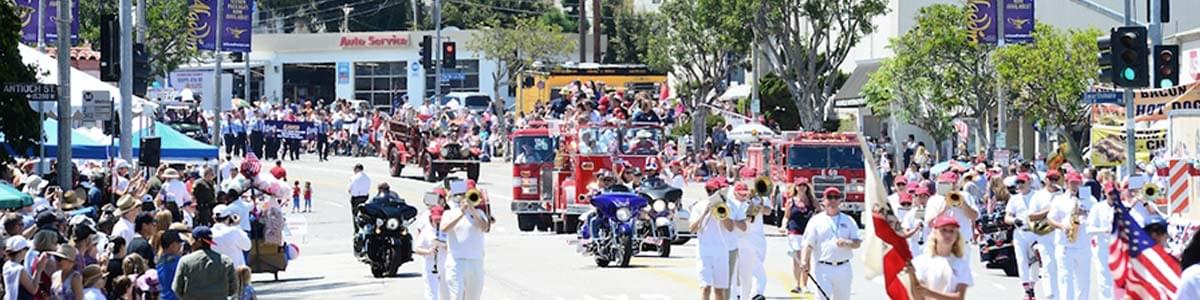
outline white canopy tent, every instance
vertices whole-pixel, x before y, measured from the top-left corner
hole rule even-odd
[[[82,111],[82,95],[84,91],[92,91],[99,90],[108,91],[114,99],[114,110],[119,110],[121,101],[119,88],[90,75],[73,67],[70,69],[71,103],[73,113]],[[19,44],[19,50],[23,63],[34,66],[40,84],[58,84],[58,73],[57,60],[47,54],[39,52],[34,48]],[[133,96],[133,111],[136,117],[146,108],[154,110],[158,105],[137,96]],[[53,114],[57,113],[57,102],[46,102],[41,104],[31,103],[33,110],[38,111],[44,109],[45,113]],[[134,127],[136,131],[142,127]],[[138,126],[139,121],[133,123]]]

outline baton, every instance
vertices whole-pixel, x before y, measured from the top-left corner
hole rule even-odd
[[[811,272],[805,271],[805,275],[807,275],[811,282],[816,286],[818,290],[821,294],[824,299],[830,299],[823,289],[810,273]]]

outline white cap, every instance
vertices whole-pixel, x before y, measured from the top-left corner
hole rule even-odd
[[[7,239],[5,242],[6,251],[11,252],[18,252],[29,248],[29,242],[24,236],[16,235],[18,236],[13,236]]]
[[[219,218],[227,217],[229,215],[228,206],[224,204],[218,204],[220,205],[216,205],[213,209],[213,213],[214,217]]]

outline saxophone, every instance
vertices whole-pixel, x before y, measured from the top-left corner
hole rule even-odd
[[[1078,193],[1076,190],[1071,197],[1076,201],[1076,205],[1070,217],[1070,224],[1068,229],[1066,233],[1068,238],[1068,242],[1074,243],[1078,239],[1079,231],[1079,227],[1081,223],[1081,209],[1079,208],[1080,200]]]

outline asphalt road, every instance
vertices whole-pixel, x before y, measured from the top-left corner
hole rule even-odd
[[[512,177],[510,164],[490,163],[483,166],[479,186],[489,194],[497,222],[486,242],[484,299],[698,299],[698,288],[695,241],[673,248],[672,258],[660,258],[651,253],[633,258],[630,268],[597,268],[591,258],[578,254],[568,242],[573,236],[540,232],[522,233],[517,230],[516,219],[510,210]],[[388,178],[386,161],[373,157],[357,158],[335,157],[329,162],[317,162],[310,154],[300,161],[283,163],[291,180],[311,181],[314,188],[313,213],[288,214],[290,233],[286,239],[300,246],[301,253],[276,280],[270,273],[254,274],[254,285],[262,299],[422,299],[424,285],[419,273],[424,263],[419,259],[404,265],[398,277],[378,279],[372,277],[368,266],[356,260],[351,252],[351,221],[347,185],[355,163],[363,164],[374,185],[386,180],[405,200],[420,205],[422,195],[435,185],[416,179],[420,170],[407,168],[403,178]],[[766,296],[770,299],[808,299],[788,292],[793,286],[790,260],[786,255],[786,240],[780,236],[769,236],[767,270],[769,281]],[[968,290],[968,298],[998,297],[1002,299],[1017,299],[1022,293],[1018,280],[974,263],[975,285]],[[854,258],[853,299],[886,299],[881,279],[867,280],[862,276],[862,254]],[[701,190],[696,186],[688,189],[685,197],[700,197]]]

